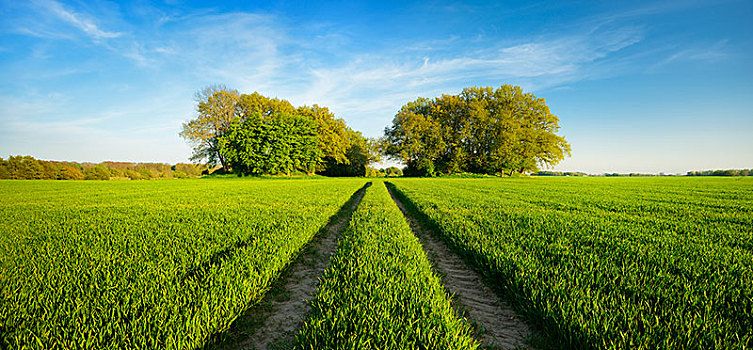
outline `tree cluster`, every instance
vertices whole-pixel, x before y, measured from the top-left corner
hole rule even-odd
[[[406,163],[405,176],[431,176],[437,173],[455,173],[464,172],[488,174],[510,174],[538,170],[539,166],[553,166],[570,154],[570,146],[562,136],[557,135],[559,119],[551,113],[544,100],[525,92],[518,86],[504,85],[497,89],[486,87],[465,88],[459,95],[443,95],[434,99],[420,98],[403,106],[394,118],[392,126],[385,129],[386,144],[385,149],[387,155]]]
[[[687,172],[687,176],[753,176],[753,169],[728,169],[724,170],[713,170],[695,171],[691,171]]]
[[[40,179],[63,180],[95,180],[128,179],[133,180],[199,177],[203,171],[207,170],[206,165],[184,164],[171,165],[160,163],[138,163],[116,162],[105,162],[97,164],[89,163],[65,162],[39,160],[30,156],[12,156],[5,160],[0,157],[0,179]]]
[[[368,164],[379,159],[373,140],[365,138],[359,133],[348,127],[342,119],[336,118],[328,108],[316,105],[295,107],[286,100],[265,97],[255,92],[251,94],[242,94],[222,86],[215,86],[203,90],[197,94],[197,117],[184,124],[180,135],[192,144],[194,151],[191,160],[205,160],[212,165],[219,163],[223,168],[237,173],[254,175],[265,174],[317,173],[334,176],[364,176]]]
[[[586,176],[589,175],[583,172],[568,172],[548,171],[539,171],[532,175],[541,176],[572,176],[579,177]]]

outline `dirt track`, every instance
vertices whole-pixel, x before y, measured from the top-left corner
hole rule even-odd
[[[310,309],[308,303],[315,295],[319,281],[319,277],[328,266],[332,255],[335,253],[342,231],[349,222],[353,212],[360,202],[370,182],[353,195],[347,205],[342,208],[315,239],[310,242],[306,249],[282,276],[274,284],[263,300],[239,317],[224,337],[221,343],[213,344],[207,347],[218,349],[288,349],[292,347],[296,332],[302,325]]]
[[[401,201],[397,198],[388,185],[391,196],[403,213],[414,232],[421,242],[434,268],[442,277],[442,282],[446,290],[455,295],[456,303],[456,308],[460,314],[464,315],[473,323],[482,342],[482,346],[505,349],[530,348],[528,341],[531,337],[531,330],[515,312],[488,287],[484,284],[480,276],[467,265],[458,255],[453,252],[426,227],[408,211]]]

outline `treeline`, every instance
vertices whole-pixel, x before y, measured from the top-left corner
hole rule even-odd
[[[588,174],[583,172],[568,172],[548,171],[539,171],[535,173],[533,173],[533,175],[540,176],[576,176],[580,177],[584,176],[588,176]]]
[[[224,169],[242,175],[289,175],[298,173],[309,174],[315,173],[328,176],[366,176],[369,163],[380,160],[377,142],[348,127],[343,120],[338,118],[327,108],[316,105],[295,107],[286,100],[266,97],[257,93],[243,94],[222,86],[205,88],[197,94],[196,118],[184,124],[180,135],[192,144],[194,152],[191,159],[195,161],[205,160],[211,165],[219,164]]]
[[[365,177],[398,177],[403,176],[403,170],[399,168],[392,166],[394,167],[389,167],[385,169],[378,169],[367,167]]]
[[[603,176],[606,177],[655,177],[659,176],[661,177],[670,176],[674,176],[674,175],[662,173],[657,174],[635,173],[604,173]]]
[[[753,176],[753,169],[728,169],[726,170],[715,170],[693,171],[688,171],[686,176]]]
[[[544,100],[524,91],[518,86],[504,85],[499,88],[483,87],[466,88],[458,95],[443,95],[434,99],[420,98],[403,106],[394,118],[392,126],[385,129],[386,145],[386,155],[406,163],[405,175],[410,176],[432,176],[440,174],[468,173],[509,175],[537,171],[540,166],[553,166],[570,154],[570,146],[562,136],[557,135],[559,119],[551,113]]]
[[[205,165],[188,164],[140,163],[118,162],[85,163],[38,160],[30,156],[12,156],[5,160],[0,157],[0,179],[38,179],[61,180],[138,180],[184,178],[190,178],[202,176],[202,172],[208,173],[209,168]]]

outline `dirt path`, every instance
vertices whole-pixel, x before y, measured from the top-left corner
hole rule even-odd
[[[372,183],[368,183],[353,195],[349,201],[330,221],[298,258],[274,284],[261,302],[248,310],[236,320],[219,342],[206,346],[211,349],[288,349],[292,347],[296,331],[301,327],[310,308],[308,303],[314,296],[319,281],[319,277],[328,266],[331,258],[335,251],[342,232],[349,222],[353,212],[362,199],[366,189]]]
[[[461,257],[450,250],[445,243],[435,237],[429,229],[420,223],[395,195],[391,188],[387,186],[393,199],[405,216],[414,232],[421,242],[433,266],[442,278],[443,285],[449,292],[454,294],[458,304],[456,309],[467,317],[474,324],[482,341],[482,346],[506,349],[529,348],[528,340],[532,337],[530,329],[517,314],[488,287],[483,283],[481,277],[466,264]]]

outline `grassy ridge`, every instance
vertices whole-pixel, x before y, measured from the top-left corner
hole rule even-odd
[[[355,212],[333,259],[331,267],[325,272],[316,297],[312,303],[312,316],[305,324],[297,339],[301,348],[310,349],[473,349],[479,345],[470,337],[470,327],[456,317],[438,278],[432,271],[423,249],[380,180],[368,189],[364,198]]]
[[[563,346],[619,349],[624,348],[750,348],[753,343],[753,181],[746,179],[489,179],[483,180],[397,179],[392,181],[403,195],[438,228],[448,242],[475,262],[476,266],[499,282],[498,287],[516,302],[519,308]]]
[[[202,345],[210,335],[225,328],[247,305],[257,302],[278,273],[365,181],[349,180],[274,181],[239,181],[209,180],[142,182],[50,182],[0,181],[0,195],[5,199],[0,205],[0,348],[194,348]]]

